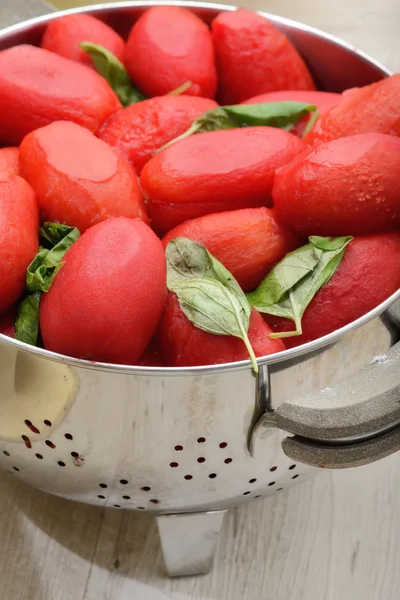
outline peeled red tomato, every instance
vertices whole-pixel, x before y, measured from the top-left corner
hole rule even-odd
[[[305,142],[315,147],[322,143],[344,137],[373,132],[400,136],[400,74],[395,74],[380,81],[364,87],[350,89],[343,92],[340,102],[319,119],[313,129],[305,138]]]
[[[262,280],[275,264],[299,244],[299,238],[277,220],[274,209],[259,207],[211,214],[187,221],[170,230],[162,240],[164,247],[174,238],[181,236],[203,244],[215,258],[221,262],[233,275],[244,291],[251,291],[260,284]]]
[[[326,335],[350,323],[368,312],[377,306],[400,288],[400,232],[356,237],[347,246],[341,263],[332,277],[316,294],[304,313],[302,324],[303,335],[285,338],[285,345],[289,348],[298,346]],[[289,331],[294,329],[293,322],[282,318],[264,315],[268,323],[274,331]]]
[[[101,129],[99,137],[124,155],[134,167],[139,175],[144,166],[161,147],[165,144],[186,131],[195,120],[207,111],[218,106],[212,99],[183,95],[176,96],[166,95],[148,99],[130,106],[116,113],[109,118]]]
[[[243,341],[236,337],[214,335],[206,332],[196,327],[189,321],[180,308],[176,295],[170,292],[167,296],[166,304],[157,334],[161,349],[167,366],[178,367],[219,364],[244,360],[249,358],[247,350]],[[275,340],[268,337],[271,330],[257,311],[253,308],[251,316],[248,336],[256,356],[260,357],[279,352],[286,348],[281,339]]]
[[[314,83],[306,65],[296,49],[286,36],[265,18],[253,11],[246,9],[239,9],[234,11],[222,12],[212,21],[212,32],[215,51],[219,86],[218,94],[221,104],[235,104],[257,95],[278,90],[315,90]]]
[[[4,180],[0,180],[0,315],[16,302],[24,291],[26,278],[26,270],[38,251],[39,239],[39,212],[34,192],[27,182],[18,176],[12,176]]]
[[[88,14],[81,13],[68,15],[50,21],[47,26],[41,42],[41,47],[64,57],[87,65],[93,67],[93,62],[89,55],[80,48],[80,42],[91,42],[102,46],[114,54],[119,61],[123,63],[125,55],[125,42],[112,28],[102,21]]]
[[[122,218],[112,218],[89,229],[66,253],[63,266],[55,278],[50,290],[43,295],[40,307],[40,325],[45,349],[79,358],[123,364],[137,364],[154,333],[163,310],[166,292],[166,264],[161,242],[147,225],[137,220]]]
[[[143,93],[149,96],[161,96],[188,82],[192,83],[186,94],[211,98],[215,95],[217,83],[211,34],[206,24],[198,17],[186,8],[175,6],[156,6],[145,11],[132,28],[126,45],[126,66],[133,81]]]
[[[107,118],[122,107],[117,97],[105,79],[92,69],[44,49],[28,45],[19,45],[0,51],[0,130],[2,139],[13,144],[19,144],[25,135],[38,128],[58,120],[69,120],[77,123],[96,133]]]
[[[11,176],[19,174],[19,147],[6,147],[0,149],[0,179],[6,179]]]
[[[379,232],[400,227],[400,138],[378,133],[371,133],[344,138],[326,143],[296,158],[277,172],[272,193],[277,214],[286,225],[304,236],[315,235],[327,236],[360,235]]]
[[[141,174],[141,183],[152,223],[157,232],[163,234],[173,227],[189,219],[195,218],[208,214],[237,209],[272,205],[271,192],[276,169],[288,162],[305,148],[302,141],[286,131],[268,127],[249,127],[197,134],[176,143],[153,157],[145,166]]]
[[[113,216],[122,216],[147,220],[145,209],[137,177],[131,166],[115,151],[84,128],[71,122],[60,121],[39,129],[26,136],[20,147],[20,162],[21,174],[32,186],[36,192],[41,214],[43,220],[63,222],[76,227],[82,232],[93,225]]]

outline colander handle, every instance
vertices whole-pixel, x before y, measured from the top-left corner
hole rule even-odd
[[[400,341],[386,355],[379,357],[372,363],[351,376],[329,388],[308,394],[291,402],[285,402],[273,413],[276,426],[294,436],[283,439],[282,448],[286,455],[294,460],[318,467],[335,468],[346,468],[358,466],[373,462],[400,450]]]

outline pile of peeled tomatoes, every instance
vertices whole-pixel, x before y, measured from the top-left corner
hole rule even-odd
[[[49,22],[39,46],[19,45],[0,51],[0,333],[71,357],[122,364],[177,367],[223,363],[251,358],[257,370],[256,358],[300,345],[339,329],[377,306],[400,288],[400,74],[339,94],[316,90],[311,72],[292,43],[265,18],[245,8],[221,13],[208,25],[187,9],[169,5],[147,9],[134,24],[126,41],[105,22],[85,14],[67,15]]]

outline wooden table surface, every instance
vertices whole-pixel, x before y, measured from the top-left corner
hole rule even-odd
[[[279,496],[232,511],[226,522],[212,574],[203,577],[172,580],[165,577],[154,520],[122,512],[79,505],[43,494],[25,486],[8,475],[0,475],[0,600],[255,600],[398,600],[400,596],[400,456],[395,455],[376,464],[355,470],[321,474],[314,480]],[[267,10],[311,24],[343,38],[371,54],[394,70],[400,70],[400,0],[247,0],[246,6]],[[38,0],[0,0],[0,26],[38,13]],[[79,2],[56,0],[58,6],[69,7]]]

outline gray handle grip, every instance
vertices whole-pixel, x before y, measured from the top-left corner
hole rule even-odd
[[[315,466],[338,468],[357,466],[375,461],[400,449],[400,341],[383,357],[359,371],[355,374],[330,388],[308,394],[294,401],[282,404],[274,413],[275,424],[284,431],[294,434],[294,438],[286,438],[282,445],[284,451],[290,458]]]

